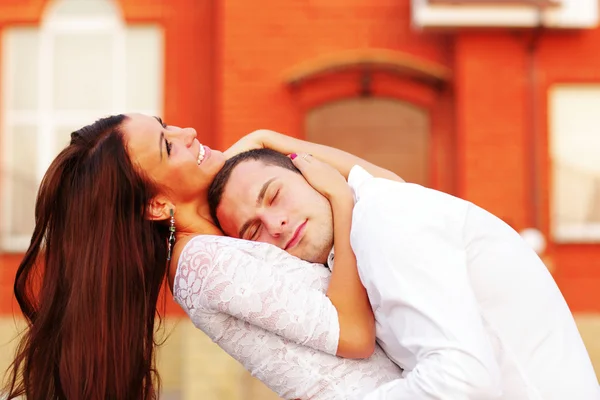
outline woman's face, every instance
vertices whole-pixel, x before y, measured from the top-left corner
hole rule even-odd
[[[175,204],[189,202],[206,201],[206,192],[213,179],[225,162],[225,158],[221,152],[213,150],[203,145],[197,140],[195,128],[181,128],[165,124],[159,118],[138,114],[128,114],[122,126],[123,131],[129,154],[133,162],[151,179],[161,187],[162,194],[166,195]]]

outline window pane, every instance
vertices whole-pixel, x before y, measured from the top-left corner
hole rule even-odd
[[[126,106],[127,110],[134,110],[138,111],[147,110],[160,110],[162,107],[160,103],[161,95],[163,70],[162,61],[163,48],[162,47],[162,31],[157,27],[149,26],[147,27],[128,27],[127,32],[126,50],[127,56],[127,93]]]
[[[600,107],[600,85],[558,85],[550,93],[551,152],[553,171],[552,213],[554,226],[559,229],[600,223],[600,158],[597,154],[600,150],[600,115],[597,111]]]
[[[57,2],[49,13],[49,16],[54,17],[78,17],[82,16],[89,17],[91,16],[96,17],[112,16],[116,13],[118,13],[118,9],[112,0],[62,0]]]
[[[7,69],[8,77],[7,86],[11,88],[8,99],[7,109],[23,111],[26,110],[36,110],[38,106],[38,70],[39,48],[39,30],[36,28],[10,28],[6,33],[6,48],[4,53],[8,64]]]
[[[37,142],[36,128],[32,126],[16,126],[7,134],[12,134],[11,159],[7,171],[6,171],[10,189],[9,196],[10,221],[9,234],[14,235],[31,235],[34,227],[34,212],[36,195],[39,183],[36,177],[36,172],[37,148],[35,144]]]
[[[62,34],[56,36],[54,58],[54,109],[59,110],[105,110],[110,109],[112,102],[113,56],[113,37],[110,33],[102,34],[79,34],[73,35]]]
[[[94,121],[90,119],[78,125],[68,126],[58,126],[55,131],[54,139],[54,151],[56,155],[61,151],[70,143],[71,133]]]
[[[339,148],[349,152],[396,173],[409,182],[427,185],[429,173],[429,118],[426,111],[405,102],[379,98],[362,98],[345,100],[329,103],[311,110],[308,114],[305,121],[307,140]]]

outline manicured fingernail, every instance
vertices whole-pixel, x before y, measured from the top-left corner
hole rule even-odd
[[[295,153],[291,153],[290,156],[290,157],[293,161],[297,156],[297,154]]]

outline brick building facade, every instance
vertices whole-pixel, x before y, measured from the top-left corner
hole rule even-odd
[[[263,0],[259,2],[195,0],[120,0],[113,2],[126,26],[153,25],[161,35],[160,106],[164,120],[175,125],[196,127],[200,141],[222,150],[249,131],[265,127],[295,136],[344,148],[389,168],[410,180],[465,198],[493,212],[518,230],[537,228],[548,241],[543,256],[579,322],[596,366],[600,370],[600,344],[594,338],[600,330],[600,230],[600,166],[600,159],[588,169],[572,171],[563,165],[565,147],[584,153],[592,148],[600,155],[599,139],[581,143],[582,138],[592,138],[595,100],[600,87],[600,29],[593,22],[576,26],[558,27],[544,19],[545,7],[562,7],[540,1],[516,2],[523,12],[536,11],[537,22],[500,26],[447,26],[419,23],[415,13],[426,2],[403,0]],[[0,35],[18,27],[40,27],[52,2],[45,0],[0,0]],[[0,313],[12,322],[12,280],[21,252],[7,248],[0,255]],[[169,360],[178,372],[165,387],[172,388],[174,398],[185,398],[183,356]],[[0,49],[0,76],[12,53]],[[235,381],[244,372],[227,366],[225,376]],[[190,339],[178,330],[171,349]],[[182,317],[181,311],[170,303],[170,315],[175,322]],[[206,397],[223,398],[210,388],[201,389]],[[575,133],[568,130],[584,120],[590,122]],[[248,386],[243,390],[226,396],[241,399]],[[12,134],[5,123],[0,140]],[[6,101],[0,111],[0,120],[6,118]],[[11,235],[6,227],[0,234]]]

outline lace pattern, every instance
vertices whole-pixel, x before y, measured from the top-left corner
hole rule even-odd
[[[401,377],[401,370],[387,358],[379,346],[369,360],[352,360],[335,357],[339,336],[339,325],[335,308],[325,294],[330,274],[327,268],[319,264],[312,264],[294,257],[275,246],[218,236],[197,236],[188,243],[181,254],[173,289],[175,299],[190,317],[195,326],[203,331],[216,343],[280,396],[291,399],[358,399],[381,384]]]

